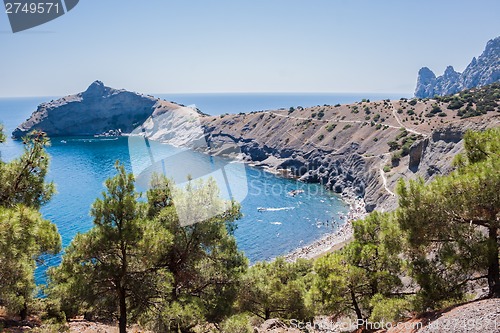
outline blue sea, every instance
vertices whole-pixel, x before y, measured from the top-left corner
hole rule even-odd
[[[306,184],[293,180],[285,179],[258,169],[237,163],[225,163],[233,188],[245,188],[245,192],[240,196],[243,216],[237,223],[235,235],[239,247],[252,262],[271,259],[312,242],[341,224],[338,214],[345,214],[348,207],[339,197],[316,184]],[[128,137],[116,138],[54,138],[47,150],[51,158],[48,179],[55,182],[57,193],[49,203],[42,208],[42,215],[56,224],[63,240],[63,246],[67,246],[76,234],[85,232],[93,226],[89,212],[90,206],[104,189],[103,181],[115,174],[114,163],[118,160],[124,164],[128,171],[132,171],[132,165]],[[398,97],[390,95],[354,94],[348,95],[332,94],[173,94],[157,96],[187,105],[196,105],[201,111],[210,114],[234,113],[283,108],[354,102],[366,98],[373,100]],[[4,125],[7,136],[36,109],[37,105],[55,97],[39,97],[35,98],[0,98],[0,122]],[[24,145],[10,139],[0,147],[1,157],[4,161],[12,159],[22,154]],[[60,255],[48,258],[36,271],[36,279],[39,284],[44,282],[47,267],[60,263]],[[195,152],[189,152],[189,158],[199,164],[214,165],[208,156]],[[166,145],[156,145],[155,149],[166,156],[174,156],[176,148]],[[286,195],[290,190],[301,189],[305,191],[295,196]]]

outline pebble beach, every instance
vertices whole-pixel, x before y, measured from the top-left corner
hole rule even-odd
[[[346,217],[345,215],[346,222],[334,231],[311,243],[302,247],[298,248],[284,256],[286,261],[293,262],[300,258],[307,259],[311,259],[316,258],[326,253],[342,248],[345,244],[349,242],[353,235],[352,221],[364,218],[367,214],[365,206],[364,200],[349,193],[346,192],[342,194],[342,199],[351,206]]]

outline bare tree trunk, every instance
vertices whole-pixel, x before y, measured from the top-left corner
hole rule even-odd
[[[28,307],[26,302],[24,302],[23,307],[20,312],[19,314],[21,319],[21,321],[25,321],[27,319],[28,311]]]
[[[500,298],[500,268],[499,264],[498,241],[498,228],[489,228],[489,238],[488,261],[489,261],[488,274],[489,296],[493,298]]]
[[[119,305],[120,309],[119,326],[119,332],[122,333],[126,333],[127,323],[127,315],[126,296],[125,291],[123,287],[119,289]]]
[[[350,292],[352,304],[356,313],[357,319],[357,327],[358,329],[364,327],[364,324],[360,324],[364,322],[361,310],[360,309],[357,301],[355,295],[354,291],[351,288]]]

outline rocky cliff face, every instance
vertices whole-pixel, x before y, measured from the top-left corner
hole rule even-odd
[[[206,134],[212,148],[211,153],[224,155],[224,149],[234,143],[240,146],[244,161],[277,173],[297,178],[306,182],[318,182],[337,193],[348,191],[364,198],[367,210],[392,210],[397,206],[397,200],[394,194],[397,181],[402,177],[407,180],[421,177],[427,181],[438,175],[447,174],[452,170],[452,162],[455,155],[463,150],[462,139],[465,132],[469,129],[479,130],[492,126],[500,126],[499,112],[489,113],[483,116],[457,120],[453,114],[437,119],[411,122],[411,118],[405,115],[399,116],[396,110],[405,110],[404,113],[425,113],[435,101],[419,102],[411,108],[405,101],[387,103],[384,108],[381,102],[363,104],[363,109],[381,115],[382,123],[362,120],[367,118],[366,113],[359,117],[357,113],[351,112],[360,104],[337,107],[317,107],[295,111],[291,114],[285,111],[260,112],[252,114],[205,118],[203,122],[206,127]],[[390,148],[393,142],[403,143],[411,138],[415,139],[407,154],[402,155],[396,166],[389,167],[394,156],[401,155],[402,150],[394,150]],[[322,109],[325,115],[321,120],[312,118],[308,120],[303,116],[318,114]]]
[[[129,133],[137,126],[141,124],[158,108],[174,109],[180,107],[176,104],[162,101],[151,96],[147,96],[123,90],[118,90],[107,87],[100,81],[95,81],[84,92],[39,105],[37,110],[22,124],[12,133],[14,138],[19,138],[36,129],[43,130],[50,136],[89,136],[110,133]]]
[[[473,58],[472,62],[466,68],[463,73],[456,72],[452,66],[448,66],[442,76],[436,77],[434,73],[427,67],[423,67],[418,73],[417,86],[415,92],[415,97],[424,98],[454,94],[462,90],[477,87],[481,87],[495,82],[500,81],[500,36],[487,43],[485,50],[479,58]]]

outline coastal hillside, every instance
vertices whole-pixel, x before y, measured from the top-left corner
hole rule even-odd
[[[434,99],[409,99],[374,101],[365,100],[347,105],[327,105],[310,107],[292,106],[284,109],[215,116],[208,116],[198,112],[199,122],[204,130],[209,149],[196,148],[212,154],[227,155],[236,144],[241,152],[237,157],[246,162],[289,177],[294,177],[306,182],[318,182],[338,193],[346,192],[352,195],[364,197],[367,211],[380,210],[392,210],[397,205],[394,190],[397,180],[402,177],[408,179],[419,177],[429,180],[438,175],[451,171],[453,157],[461,151],[463,134],[470,129],[479,130],[500,125],[500,83],[481,88],[463,91],[456,95]],[[151,97],[106,87],[96,80],[85,92],[40,105],[30,118],[13,132],[13,137],[19,137],[34,129],[44,130],[50,136],[70,136],[129,133],[144,123],[144,128],[154,128],[154,119],[161,115],[168,115],[169,111],[182,110],[180,105]],[[182,133],[190,128],[186,123],[177,119],[179,126],[169,126],[155,129],[155,136],[163,142],[178,145],[180,137],[190,137]]]
[[[42,130],[50,136],[82,136],[105,135],[116,135],[122,132],[126,133],[130,132],[137,126],[143,123],[152,113],[158,109],[172,110],[181,107],[176,104],[165,101],[149,96],[123,90],[119,90],[107,87],[100,81],[95,81],[88,87],[86,91],[41,104],[33,114],[12,133],[14,138],[20,138],[33,130]]]
[[[442,76],[436,77],[433,71],[426,67],[421,68],[418,74],[417,84],[415,92],[415,96],[419,98],[433,97],[437,95],[441,96],[453,94],[465,89],[484,86],[496,82],[500,81],[500,37],[496,37],[488,42],[484,51],[477,59],[474,57],[463,73],[456,72],[452,66],[448,66]]]
[[[477,130],[498,126],[500,122],[500,83],[483,88],[465,91],[455,96],[435,99],[403,99],[396,101],[385,100],[373,102],[366,100],[346,105],[327,105],[304,108],[297,106],[287,109],[203,118],[212,150],[224,152],[226,147],[236,142],[243,152],[245,161],[278,173],[298,178],[308,182],[319,182],[336,192],[353,191],[357,196],[364,196],[367,210],[391,210],[397,205],[393,189],[400,176],[408,179],[419,177],[429,180],[437,175],[446,174],[452,169],[452,161],[455,155],[462,150],[462,137],[469,128]]]

